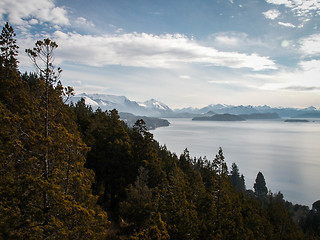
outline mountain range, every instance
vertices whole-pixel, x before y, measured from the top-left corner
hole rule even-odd
[[[102,94],[90,94],[82,93],[74,96],[69,100],[74,103],[75,103],[83,98],[85,100],[86,104],[91,106],[94,110],[100,107],[103,111],[108,110],[116,109],[120,112],[124,112],[129,113],[136,115],[142,115],[152,117],[160,117],[164,115],[173,113],[173,111],[166,105],[160,102],[153,99],[143,102],[130,101],[127,97],[123,96],[110,95]]]
[[[278,107],[274,108],[266,105],[262,106],[255,106],[247,105],[249,106],[237,105],[239,106],[220,104],[211,104],[202,108],[192,108],[172,109],[162,102],[153,99],[143,102],[130,101],[127,97],[123,96],[100,94],[90,94],[82,93],[74,96],[69,100],[74,103],[75,103],[83,98],[88,106],[89,104],[94,110],[100,107],[103,111],[108,110],[116,109],[120,112],[124,112],[142,116],[155,117],[164,117],[168,118],[181,117],[191,118],[199,116],[211,116],[215,114],[247,114],[270,113],[275,113],[284,118],[295,117],[302,114],[308,114],[314,116],[320,116],[320,110],[314,107],[310,107],[301,109],[297,108],[290,108]]]

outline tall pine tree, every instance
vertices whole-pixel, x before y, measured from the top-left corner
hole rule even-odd
[[[96,204],[96,199],[91,192],[91,187],[93,179],[93,172],[84,168],[85,158],[87,148],[81,139],[69,107],[63,103],[63,87],[57,80],[52,61],[53,51],[57,45],[47,39],[36,43],[35,51],[28,51],[31,57],[38,61],[40,52],[36,49],[43,47],[45,53],[50,53],[46,58],[45,68],[38,72],[38,76],[25,75],[23,81],[18,71],[11,65],[6,63],[6,59],[18,63],[8,56],[7,51],[15,57],[14,51],[8,51],[6,47],[1,48],[1,63],[0,79],[1,86],[6,86],[5,90],[0,93],[0,121],[1,125],[0,136],[0,162],[1,176],[0,193],[0,239],[104,239],[107,222],[107,215]],[[11,34],[1,35],[2,38],[15,36],[11,30]],[[16,42],[7,40],[0,43]],[[6,26],[4,29],[11,29]]]
[[[262,199],[266,198],[268,192],[268,188],[267,190],[265,179],[262,173],[260,171],[257,175],[254,185],[254,193],[256,197],[258,200],[262,200]]]

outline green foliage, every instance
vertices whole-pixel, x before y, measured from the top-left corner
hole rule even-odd
[[[61,84],[50,79],[54,74],[50,62],[46,64],[51,70],[44,69],[40,76],[24,74],[23,79],[13,65],[7,64],[1,65],[0,80],[0,85],[5,87],[1,90],[0,105],[0,121],[1,125],[0,136],[0,163],[1,167],[0,204],[0,239],[104,239],[108,222],[106,213],[102,211],[96,203],[97,199],[91,192],[91,186],[94,178],[93,171],[84,168],[85,156],[88,149],[81,139],[70,108],[62,102],[63,89]],[[2,41],[1,56],[7,56],[6,50],[14,57],[16,52],[7,48]],[[47,79],[40,77],[42,73],[50,77]],[[12,29],[6,25],[4,31]],[[12,32],[7,36],[15,36]],[[18,61],[10,60],[13,64]],[[45,43],[50,41],[45,39]]]
[[[199,232],[199,224],[198,214],[196,210],[196,205],[188,197],[191,190],[188,185],[188,182],[183,172],[178,168],[176,168],[169,174],[168,179],[168,184],[161,188],[157,189],[157,203],[160,211],[164,220],[168,225],[168,233],[172,239],[195,239]]]
[[[254,185],[254,193],[256,197],[258,200],[262,200],[266,198],[268,192],[268,188],[267,190],[265,179],[262,173],[260,171],[257,175]]]
[[[8,71],[12,70],[17,71],[17,67],[18,62],[16,58],[18,54],[18,49],[19,47],[17,46],[15,36],[16,38],[16,33],[15,35],[12,25],[11,27],[7,21],[6,23],[2,30],[0,37],[0,48],[1,52],[0,57],[1,66],[2,66]]]
[[[154,208],[152,200],[152,193],[148,186],[147,187],[148,181],[148,172],[145,168],[141,167],[138,169],[139,174],[133,186],[131,183],[127,189],[127,198],[125,202],[121,202],[120,207],[120,211],[121,215],[125,220],[133,225],[134,230],[138,232],[146,226],[151,217],[152,212],[154,212]]]
[[[285,208],[285,203],[283,199],[283,195],[279,192],[278,194],[273,194],[275,195],[270,194],[269,197],[268,212],[270,219],[271,222],[273,226],[273,239],[284,239],[282,240],[288,239],[286,240],[293,239],[303,239],[302,232],[301,230],[297,228],[293,221],[293,220],[289,215]]]
[[[167,224],[162,220],[160,212],[156,214],[154,214],[154,217],[151,222],[150,226],[149,226],[141,231],[141,232],[135,234],[128,239],[133,240],[169,240],[170,238],[166,228]]]
[[[89,115],[86,120],[90,123],[86,126],[84,120],[82,123],[81,128],[88,128],[83,134],[86,141],[91,150],[88,154],[87,159],[86,166],[95,172],[95,177],[94,192],[100,196],[99,201],[103,207],[114,210],[118,209],[119,202],[125,198],[125,188],[129,183],[133,183],[137,173],[138,167],[142,165],[132,160],[132,146],[130,137],[124,125],[119,121],[119,117],[116,110],[108,112],[102,112],[101,110],[97,110],[92,116],[88,110]],[[78,112],[79,108],[76,108],[76,114],[79,116]]]
[[[231,177],[231,182],[232,186],[234,186],[239,192],[243,192],[247,189],[245,189],[245,184],[244,177],[242,174],[240,177],[240,174],[238,166],[234,163],[232,164]]]
[[[300,223],[304,232],[305,232],[309,239],[316,239],[316,240],[320,239],[320,211],[319,207],[320,203],[320,200],[314,202],[310,211],[308,211],[307,215]]]

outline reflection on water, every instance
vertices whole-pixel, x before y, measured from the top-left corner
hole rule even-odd
[[[186,147],[189,150],[191,155],[196,157],[205,156],[209,159],[213,159],[219,147],[222,147],[229,168],[234,161],[240,169],[240,172],[244,174],[247,188],[252,189],[257,174],[260,170],[265,176],[268,188],[273,192],[281,191],[287,200],[297,203],[311,206],[313,202],[320,199],[320,151],[320,121],[304,123],[286,123],[281,120],[269,121],[222,122],[198,121],[193,121],[190,119],[169,119],[170,123],[170,127],[159,128],[153,131],[154,138],[163,145],[165,144],[169,150],[180,155]]]

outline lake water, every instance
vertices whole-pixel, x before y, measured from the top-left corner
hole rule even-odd
[[[196,157],[205,156],[209,159],[213,159],[221,146],[229,169],[234,161],[237,164],[241,172],[245,177],[246,185],[247,189],[252,189],[257,174],[260,170],[266,179],[267,187],[274,193],[280,191],[284,194],[284,198],[290,202],[311,206],[313,202],[320,199],[320,120],[311,121],[307,123],[287,123],[282,120],[260,121],[262,120],[251,120],[240,122],[193,121],[190,119],[173,119],[169,118],[170,126],[166,127],[158,128],[152,131],[155,139],[162,145],[166,145],[171,152],[175,152],[179,156],[187,147],[192,157]]]

